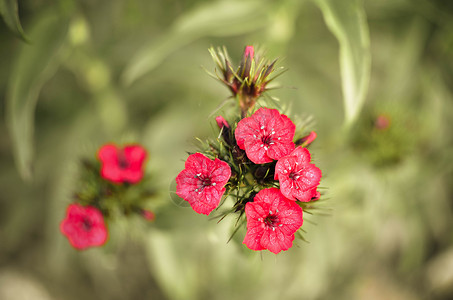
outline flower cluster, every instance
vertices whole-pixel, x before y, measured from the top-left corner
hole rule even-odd
[[[133,214],[140,215],[144,220],[152,221],[155,217],[153,212],[146,208],[146,201],[151,192],[146,190],[141,183],[144,177],[144,167],[147,156],[147,152],[141,145],[135,144],[119,147],[114,144],[104,144],[97,153],[97,161],[84,160],[83,168],[77,191],[74,195],[75,201],[68,205],[65,218],[60,225],[60,231],[66,236],[73,247],[80,250],[104,245],[108,239],[108,221],[118,214],[129,215]]]
[[[308,209],[322,196],[318,190],[322,174],[320,169],[311,162],[311,154],[307,148],[316,138],[316,133],[300,134],[296,132],[296,126],[288,116],[273,108],[263,107],[255,109],[255,104],[260,95],[266,90],[267,78],[271,75],[275,61],[270,64],[255,61],[254,48],[248,45],[245,50],[241,64],[237,71],[233,71],[231,64],[224,53],[213,55],[223,74],[222,82],[227,85],[239,102],[240,117],[229,122],[222,115],[215,118],[220,131],[219,137],[214,141],[210,141],[202,151],[189,155],[184,168],[176,178],[176,194],[188,202],[195,212],[208,215],[228,201],[221,201],[222,197],[234,200],[232,207],[218,216],[223,218],[230,213],[238,214],[238,225],[240,220],[246,218],[246,231],[243,243],[251,250],[268,250],[275,253],[289,249],[303,223],[303,211]]]

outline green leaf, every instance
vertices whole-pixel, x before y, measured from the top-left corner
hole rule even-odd
[[[9,27],[11,31],[19,37],[28,42],[28,38],[25,34],[21,25],[18,13],[18,7],[17,0],[0,0],[0,14],[8,27]]]
[[[334,34],[338,41],[340,46],[340,51],[339,55],[345,114],[345,122],[348,126],[352,124],[359,114],[365,100],[369,84],[370,77],[371,61],[369,32],[363,5],[361,0],[313,0],[320,8],[324,16],[325,21],[330,31]]]
[[[155,68],[168,56],[182,47],[204,36],[228,36],[248,33],[263,27],[267,24],[268,17],[265,13],[262,1],[256,1],[249,2],[241,1],[217,1],[215,2],[208,2],[201,6],[184,14],[176,20],[170,29],[162,35],[140,49],[137,54],[133,56],[129,64],[122,75],[122,79],[125,84],[129,85]]]
[[[19,51],[17,58],[13,66],[11,77],[7,88],[6,103],[6,120],[13,144],[15,161],[21,175],[25,179],[31,179],[32,173],[34,122],[34,112],[41,88],[56,71],[59,63],[59,58],[58,54],[67,32],[67,23],[58,18],[56,12],[41,15],[38,21],[34,24],[31,36],[34,42],[32,45],[28,44],[23,44]]]

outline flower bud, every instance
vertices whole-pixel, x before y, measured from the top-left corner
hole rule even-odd
[[[222,127],[230,128],[230,126],[226,120],[221,116],[217,116],[215,119],[219,128],[222,129]]]
[[[308,135],[301,138],[295,142],[296,145],[300,145],[303,147],[305,147],[312,143],[317,137],[317,135],[315,131],[311,131]]]

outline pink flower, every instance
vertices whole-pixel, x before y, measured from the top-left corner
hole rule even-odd
[[[260,108],[250,117],[244,118],[239,122],[235,131],[236,140],[239,147],[246,151],[247,157],[254,163],[259,164],[271,162],[289,154],[293,151],[295,146],[293,142],[295,127],[294,123],[285,115],[281,115],[276,109]]]
[[[310,153],[307,148],[297,147],[292,153],[287,156],[280,158],[277,163],[275,169],[275,179],[279,181],[282,194],[289,199],[294,200],[299,200],[304,202],[308,202],[313,198],[318,196],[316,189],[320,182],[322,174],[320,169],[310,162],[311,158]]]
[[[71,245],[75,248],[81,250],[91,247],[103,245],[106,242],[108,235],[102,214],[97,208],[90,206],[83,206],[79,204],[70,204],[67,209],[66,216],[60,225],[60,230],[68,239]]]
[[[180,172],[176,178],[177,187],[176,194],[188,202],[196,213],[207,215],[218,206],[221,198],[225,191],[225,186],[231,175],[231,168],[227,163],[218,159],[212,160],[200,153],[196,153],[189,156],[185,164],[185,169]]]
[[[303,213],[301,207],[294,202],[285,198],[277,188],[262,189],[255,197],[253,202],[246,203],[245,211],[247,220],[247,231],[243,242],[250,250],[262,250],[267,249],[275,254],[287,250],[292,247],[292,243],[295,237],[294,234],[303,225]]]
[[[147,154],[146,150],[140,145],[130,145],[120,148],[113,144],[106,144],[99,149],[98,156],[102,164],[101,169],[101,176],[105,179],[117,183],[127,182],[132,183],[138,183],[143,177],[143,167]]]

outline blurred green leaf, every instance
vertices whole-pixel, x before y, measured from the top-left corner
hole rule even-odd
[[[202,37],[211,35],[216,36],[224,36],[248,33],[263,27],[268,23],[268,17],[265,13],[262,2],[254,1],[250,2],[240,1],[216,1],[218,2],[207,3],[199,7],[184,14],[174,22],[170,30],[154,40],[150,44],[146,45],[135,54],[121,77],[126,86],[132,83],[156,67],[169,55],[185,45],[193,41]]]
[[[361,0],[314,0],[320,8],[324,16],[325,21],[330,31],[334,34],[338,41],[340,46],[340,54],[339,54],[345,113],[345,122],[349,126],[357,117],[365,100],[370,78],[371,61],[369,32],[363,5]]]
[[[6,118],[9,132],[13,143],[15,160],[21,175],[24,179],[30,179],[32,175],[33,147],[34,121],[34,113],[39,94],[42,87],[47,81],[56,71],[59,63],[59,58],[58,54],[67,32],[67,23],[60,18],[54,12],[42,15],[34,25],[31,35],[34,42],[33,45],[23,44],[15,61],[7,90],[6,101]]]
[[[0,13],[3,19],[7,25],[14,34],[21,38],[25,41],[29,41],[25,34],[21,25],[18,13],[18,7],[17,0],[0,0]]]

